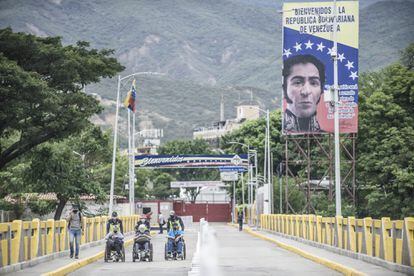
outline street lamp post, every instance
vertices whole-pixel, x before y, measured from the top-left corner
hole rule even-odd
[[[115,180],[116,159],[116,155],[118,132],[118,123],[119,113],[120,99],[121,81],[139,75],[163,75],[165,74],[154,72],[138,72],[126,76],[121,78],[120,74],[118,76],[117,91],[116,110],[114,128],[113,154],[112,159],[111,182],[110,188],[109,209],[109,215],[111,215],[113,210],[114,184]],[[129,165],[130,168],[130,173],[132,173],[132,177],[130,177],[130,191],[133,184],[134,186],[134,181],[131,179],[135,179],[135,171],[133,167],[131,171],[131,166]],[[134,200],[134,195],[130,193],[130,202]],[[132,166],[134,166],[134,161],[133,159]],[[131,145],[134,147],[135,149],[135,145]],[[129,160],[129,164],[131,163]],[[128,157],[131,158],[131,156]],[[132,206],[131,209],[132,211]]]
[[[331,55],[334,61],[334,123],[334,127],[335,161],[335,192],[336,212],[336,216],[341,216],[341,186],[340,163],[340,158],[339,123],[339,109],[338,72],[338,59],[337,52],[338,54],[337,43],[337,9],[336,0],[334,0],[334,20],[333,41],[334,43],[333,48],[334,50]]]
[[[273,199],[272,185],[271,160],[270,136],[270,114],[268,109],[266,110],[262,109],[258,107],[253,107],[266,114],[266,132],[265,136],[264,165],[264,175],[265,195],[267,194],[267,199],[265,196],[264,202],[264,210],[263,210],[265,214],[268,214],[272,213]]]
[[[248,151],[248,203],[249,207],[251,207],[253,200],[253,176],[254,174],[257,176],[257,151],[253,149],[250,149],[250,145],[238,142],[236,142],[230,141],[232,142],[228,142],[228,144],[237,144],[242,146],[243,147],[247,147]],[[244,190],[244,181],[242,177],[242,204],[244,205],[245,201]],[[252,224],[251,217],[251,212],[249,218],[249,222],[250,226]],[[254,158],[254,166],[252,165],[251,158]],[[255,173],[254,173],[253,169],[254,167],[255,169]],[[245,215],[244,212],[243,215]],[[242,176],[243,178],[243,173]]]

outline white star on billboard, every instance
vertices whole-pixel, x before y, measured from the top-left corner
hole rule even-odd
[[[306,47],[306,49],[312,49],[312,45],[314,45],[314,43],[311,43],[311,41],[309,39],[307,43],[305,43]]]
[[[344,53],[340,54],[338,54],[338,61],[339,59],[341,63],[344,59],[347,59],[344,57]]]
[[[289,49],[285,50],[287,49],[283,49],[284,53],[283,52],[283,56],[286,56],[288,59],[289,55],[293,54],[290,52],[290,47]]]
[[[357,78],[358,78],[357,73],[357,71],[353,72],[351,70],[351,74],[352,75],[348,76],[354,80]]]
[[[299,52],[297,51],[302,50],[301,45],[302,47],[302,43],[297,43],[296,41],[296,45],[292,47],[295,48],[296,52]]]
[[[331,47],[333,48],[328,48],[328,53],[327,54],[332,56],[332,55],[336,53],[336,51],[335,47]]]
[[[353,63],[355,63],[348,60],[347,64],[344,66],[348,68],[349,71],[351,68],[354,68]]]
[[[322,42],[319,44],[317,44],[317,50],[323,52],[323,49],[327,46],[324,46]]]

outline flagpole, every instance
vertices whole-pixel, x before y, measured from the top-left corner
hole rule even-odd
[[[130,188],[131,188],[132,192],[132,215],[136,214],[135,213],[135,171],[135,148],[136,150],[135,143],[135,130],[136,116],[135,112],[133,112],[132,134],[132,184]]]
[[[111,216],[113,209],[113,204],[114,188],[115,176],[116,156],[117,142],[118,122],[119,111],[120,97],[120,89],[121,77],[122,76],[118,75],[117,95],[116,108],[116,112],[114,128],[114,133],[113,150],[112,167],[111,176],[110,195],[109,210],[109,214],[107,215]]]
[[[129,181],[129,191],[130,215],[132,212],[132,206],[131,208],[132,200],[132,191],[131,193],[132,187],[132,175],[131,156],[131,147],[132,149],[131,142],[131,112],[129,108],[127,109],[128,117],[127,115],[128,123],[127,122],[128,130],[128,163]]]
[[[113,203],[115,179],[116,159],[117,142],[118,130],[119,107],[120,101],[120,89],[121,81],[137,75],[147,75],[162,76],[166,75],[164,73],[152,72],[139,72],[131,74],[130,74],[121,78],[120,74],[118,77],[117,94],[116,111],[114,129],[113,155],[112,162],[111,178],[110,191],[109,206],[109,210],[108,215],[111,216],[113,209]]]

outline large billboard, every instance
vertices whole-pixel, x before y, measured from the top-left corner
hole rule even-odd
[[[334,133],[334,113],[329,90],[333,89],[334,77],[334,65],[332,54],[335,50],[333,45],[334,33],[334,2],[304,2],[302,3],[285,3],[283,7],[283,66],[282,75],[283,79],[282,116],[282,128],[284,134]],[[338,49],[337,53],[338,67],[339,102],[340,133],[356,133],[358,128],[358,26],[359,22],[358,9],[358,1],[337,1],[337,35]]]

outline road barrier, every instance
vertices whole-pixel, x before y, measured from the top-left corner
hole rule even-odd
[[[383,218],[379,220],[370,218],[358,219],[354,217],[343,218],[342,216],[332,217],[325,217],[313,215],[288,215],[276,214],[266,215],[262,214],[260,217],[260,225],[262,229],[276,232],[304,239],[318,243],[332,246],[353,252],[379,258],[392,263],[414,267],[414,218],[410,217],[403,220],[390,220],[390,218]]]
[[[15,220],[9,223],[0,223],[0,267],[4,267],[22,262],[29,261],[39,257],[67,250],[69,249],[69,238],[66,220],[60,220],[56,221],[52,219],[41,221],[37,219],[30,221]],[[83,228],[80,245],[100,240],[104,238],[106,234],[106,224],[109,217],[105,216],[90,218],[82,218]],[[124,233],[133,231],[135,225],[139,219],[139,214],[132,216],[122,216],[118,217],[123,221]]]

